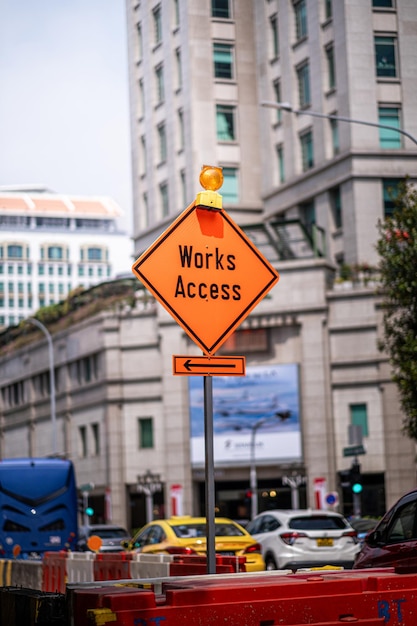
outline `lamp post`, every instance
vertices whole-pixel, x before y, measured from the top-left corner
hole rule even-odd
[[[47,328],[37,319],[30,317],[26,319],[26,322],[34,325],[40,329],[46,337],[48,345],[50,382],[50,406],[52,430],[52,455],[57,456],[57,444],[56,421],[56,410],[55,387],[54,358],[52,337]]]
[[[137,478],[137,492],[145,494],[146,502],[146,524],[153,520],[153,494],[157,492],[162,490],[162,487],[159,474],[154,474],[148,469],[144,475],[139,475]]]
[[[261,418],[251,425],[250,454],[250,480],[251,502],[251,519],[254,519],[258,512],[258,488],[257,479],[256,456],[256,449],[255,445],[257,432],[265,423],[274,419],[279,419],[282,421],[287,420],[292,412],[285,410],[283,411],[278,411],[275,415],[267,417]],[[242,428],[240,425],[238,428]]]
[[[412,135],[403,129],[392,126],[382,124],[358,119],[335,115],[316,112],[309,109],[302,110],[296,109],[288,102],[283,102],[263,101],[260,106],[273,108],[290,112],[299,115],[308,115],[314,117],[323,118],[350,123],[353,123],[381,128],[398,132],[408,138],[417,145],[417,139]]]

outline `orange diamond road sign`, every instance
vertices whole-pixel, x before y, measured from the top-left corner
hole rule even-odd
[[[278,273],[224,210],[197,206],[194,201],[149,248],[133,264],[132,271],[166,309],[196,344],[207,354],[212,354],[219,348],[279,279]]]
[[[244,376],[246,372],[245,365],[245,356],[227,356],[223,357],[213,356],[183,356],[173,355],[173,374],[175,375],[222,376],[228,375],[235,376]]]

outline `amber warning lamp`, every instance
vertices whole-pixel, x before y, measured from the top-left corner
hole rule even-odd
[[[222,168],[203,164],[199,179],[200,184],[206,190],[203,192],[199,192],[196,196],[195,205],[215,209],[222,209],[222,196],[216,191],[222,186],[224,179]]]

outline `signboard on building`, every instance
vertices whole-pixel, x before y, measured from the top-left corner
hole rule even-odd
[[[240,463],[246,464],[250,463],[252,442],[255,461],[271,461],[275,462],[298,461],[302,458],[299,410],[299,387],[298,364],[281,364],[268,366],[247,366],[245,377],[213,377],[213,428],[214,458],[217,463]],[[189,377],[189,396],[191,427],[191,458],[193,466],[204,465],[204,405],[203,382],[202,377]],[[256,426],[256,436],[252,436]]]

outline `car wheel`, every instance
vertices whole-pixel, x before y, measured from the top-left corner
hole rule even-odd
[[[268,571],[277,570],[278,568],[275,560],[273,556],[271,555],[267,555],[265,558],[265,562],[266,570]]]

